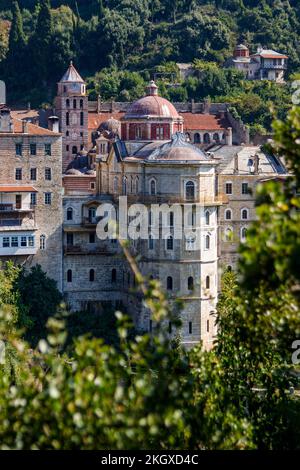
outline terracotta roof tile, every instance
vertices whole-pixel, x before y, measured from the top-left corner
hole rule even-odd
[[[31,123],[28,123],[28,132],[26,132],[30,135],[42,135],[57,136],[61,134],[55,133],[53,132],[48,129],[40,127]],[[22,134],[23,133],[22,120],[14,118],[13,116],[14,133],[18,133]]]
[[[225,118],[221,118],[215,115],[207,114],[197,114],[187,112],[185,113],[180,113],[184,120],[183,126],[185,131],[192,130],[222,130],[228,128],[229,124]]]
[[[0,193],[19,192],[39,192],[32,186],[20,186],[16,185],[12,186],[1,186],[0,184]]]

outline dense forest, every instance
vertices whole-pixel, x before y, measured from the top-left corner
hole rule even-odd
[[[102,99],[132,100],[143,93],[144,83],[156,73],[160,74],[159,86],[162,95],[174,101],[201,100],[205,97],[231,103],[246,122],[263,130],[269,129],[272,119],[270,103],[279,111],[279,117],[285,116],[290,100],[289,86],[278,86],[271,83],[245,83],[241,74],[235,70],[221,68],[225,60],[231,56],[235,44],[241,42],[247,44],[252,52],[260,45],[288,54],[289,58],[288,76],[295,76],[300,69],[300,4],[293,0],[114,0],[20,0],[0,0],[0,77],[7,81],[8,99],[11,104],[25,104],[30,101],[33,106],[47,106],[52,102],[56,85],[71,58],[87,81],[91,100],[100,94]],[[184,81],[180,80],[177,62],[192,63],[196,73]]]

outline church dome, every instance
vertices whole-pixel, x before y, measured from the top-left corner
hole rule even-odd
[[[112,117],[109,118],[109,119],[101,123],[98,129],[101,132],[107,131],[110,133],[118,134],[120,131],[120,125],[121,127],[120,121],[117,120]]]
[[[171,141],[166,142],[165,144],[159,145],[154,149],[156,150],[150,152],[146,159],[149,161],[153,160],[158,161],[165,161],[188,162],[192,162],[205,161],[210,160],[210,157],[197,147],[187,142],[185,135],[177,131],[172,137]]]
[[[154,117],[163,118],[182,119],[178,113],[175,107],[166,99],[158,96],[158,89],[154,81],[151,81],[146,90],[147,90],[146,96],[143,97],[132,103],[129,107],[123,119],[142,118]]]

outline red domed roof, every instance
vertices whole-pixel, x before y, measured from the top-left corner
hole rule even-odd
[[[178,119],[182,120],[175,107],[168,100],[157,95],[157,87],[152,80],[147,88],[147,96],[143,97],[132,103],[132,104],[128,109],[124,117],[125,119],[136,118],[145,118],[150,117],[169,118]]]

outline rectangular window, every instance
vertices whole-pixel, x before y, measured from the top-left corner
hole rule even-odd
[[[73,246],[74,242],[74,237],[73,233],[67,233],[67,245],[69,246]]]
[[[90,233],[89,236],[89,243],[94,244],[95,242],[95,233]]]
[[[45,193],[44,196],[44,200],[46,205],[51,205],[52,199],[52,194],[50,193]]]
[[[22,156],[22,145],[21,143],[17,143],[16,146],[16,155],[18,156]]]
[[[192,334],[192,323],[190,320],[189,325],[189,334]]]
[[[21,247],[27,247],[27,237],[25,236],[21,236]]]
[[[34,247],[34,236],[29,236],[28,239],[28,246],[30,247]]]
[[[33,206],[35,206],[37,202],[36,193],[31,193],[31,200],[30,204]]]
[[[15,179],[18,180],[22,180],[22,168],[16,168],[15,173]]]
[[[249,194],[249,190],[248,183],[242,183],[242,194],[244,195]]]
[[[36,156],[37,152],[37,145],[35,143],[31,143],[30,146],[30,155],[32,156]]]
[[[34,181],[37,179],[37,169],[35,168],[31,168],[30,171],[30,179]]]
[[[47,180],[51,180],[52,176],[51,175],[51,168],[45,168],[45,179]]]
[[[5,247],[10,247],[10,238],[8,237],[3,237],[2,246]]]
[[[45,145],[45,155],[50,156],[51,156],[51,144],[47,143]]]
[[[11,245],[12,247],[16,247],[20,246],[18,244],[18,237],[13,236],[11,239]]]
[[[232,193],[232,183],[226,183],[226,194],[231,195]]]

